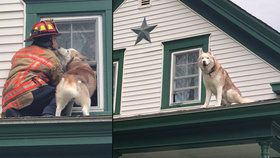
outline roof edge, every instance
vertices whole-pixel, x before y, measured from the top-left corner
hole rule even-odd
[[[280,44],[276,42],[280,41],[280,34],[270,27],[245,11],[244,10],[228,0],[221,0],[217,1],[207,0],[195,0],[197,1],[189,0],[179,0],[186,5],[209,21],[223,31],[243,45],[275,68],[280,70],[280,64],[278,60],[280,59]]]

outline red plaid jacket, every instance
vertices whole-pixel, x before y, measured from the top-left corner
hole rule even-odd
[[[33,102],[33,96],[31,92],[36,89],[44,85],[57,85],[60,79],[63,72],[62,67],[58,58],[54,52],[48,49],[46,49],[33,45],[22,49],[15,53],[12,59],[12,64],[10,72],[8,77],[4,85],[4,89],[2,95],[3,96],[2,101],[2,108],[3,113],[10,108],[21,109],[29,105]]]

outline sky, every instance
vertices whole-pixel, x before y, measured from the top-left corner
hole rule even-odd
[[[251,14],[264,22],[279,32],[280,32],[280,0],[230,0]]]

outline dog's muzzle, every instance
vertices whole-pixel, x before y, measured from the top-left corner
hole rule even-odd
[[[207,66],[207,65],[206,61],[203,61],[203,66]]]

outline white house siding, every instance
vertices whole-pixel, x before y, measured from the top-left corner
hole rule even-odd
[[[114,13],[114,29],[113,27],[114,50],[126,48],[124,59],[123,81],[122,86],[121,113],[118,117],[123,117],[135,115],[142,115],[150,113],[156,113],[177,110],[176,108],[165,110],[160,110],[161,102],[162,74],[163,48],[162,42],[167,41],[211,33],[210,40],[210,47],[222,65],[228,72],[236,86],[240,89],[243,96],[255,100],[262,100],[274,98],[276,97],[268,83],[280,81],[280,73],[275,69],[221,30],[177,0],[151,0],[151,6],[147,8],[143,8],[139,9],[139,4],[138,0],[126,0]],[[148,24],[158,26],[150,33],[152,44],[144,40],[134,46],[137,35],[130,29],[140,26],[145,16]],[[211,105],[215,104],[215,97],[212,97]],[[199,107],[190,107],[194,109]]]
[[[2,101],[2,96],[3,86],[8,75],[11,64],[10,63],[12,57],[15,52],[24,46],[23,39],[24,41],[24,29],[25,31],[24,24],[24,13],[24,4],[22,1],[18,0],[1,0],[0,3],[0,98]],[[0,100],[0,105],[2,104]],[[0,110],[1,112],[1,107]]]

